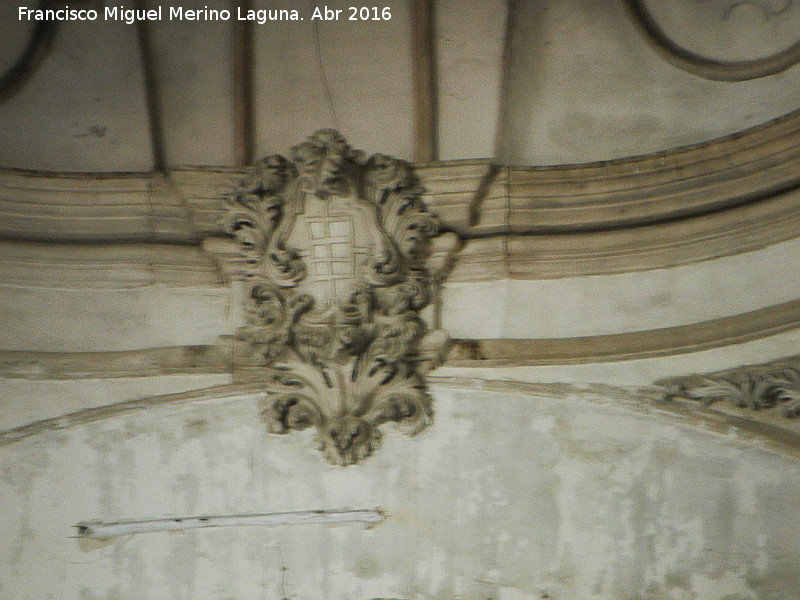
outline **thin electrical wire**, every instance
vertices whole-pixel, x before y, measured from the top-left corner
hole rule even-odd
[[[324,69],[323,64],[321,47],[318,20],[314,18],[313,23],[313,36],[315,48],[316,61],[325,96],[335,128],[340,129],[338,117],[336,112],[332,94]],[[311,0],[312,5],[315,10],[318,10],[317,0]]]

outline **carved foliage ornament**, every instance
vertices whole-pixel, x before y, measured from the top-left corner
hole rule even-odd
[[[431,399],[426,390],[421,347],[441,346],[448,340],[443,331],[429,331],[419,314],[431,301],[437,274],[429,263],[432,239],[438,234],[437,221],[420,199],[423,190],[408,163],[378,153],[367,160],[361,151],[353,150],[336,130],[321,130],[291,150],[291,161],[277,154],[263,159],[252,168],[231,199],[225,228],[235,236],[246,266],[245,303],[246,325],[237,332],[267,369],[262,416],[273,434],[315,427],[320,448],[331,463],[348,466],[370,455],[380,442],[379,426],[390,420],[411,436],[421,431],[432,421]]]
[[[660,381],[656,384],[666,399],[678,397],[693,399],[709,404],[719,401],[729,402],[739,407],[755,410],[766,409],[778,409],[786,417],[800,417],[800,355],[786,358],[764,364],[744,366],[711,374],[680,377]]]

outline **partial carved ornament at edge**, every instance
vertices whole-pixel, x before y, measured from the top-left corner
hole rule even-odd
[[[657,385],[665,399],[678,398],[687,398],[710,404],[720,401],[728,402],[738,407],[754,410],[769,409],[779,410],[784,417],[800,417],[800,354],[763,364],[749,365],[709,374],[678,377],[658,381]]]
[[[436,217],[428,212],[421,198],[423,190],[409,163],[378,153],[368,159],[334,130],[320,130],[292,150],[290,159],[275,154],[257,162],[230,198],[225,229],[235,236],[245,283],[245,324],[236,334],[260,363],[265,390],[260,413],[272,434],[315,427],[319,447],[330,463],[347,466],[368,457],[380,444],[382,423],[393,422],[406,434],[414,435],[432,423],[433,412],[424,374],[437,363],[449,339],[443,330],[431,330],[419,314],[431,303],[457,249],[458,239],[453,233],[440,235]]]

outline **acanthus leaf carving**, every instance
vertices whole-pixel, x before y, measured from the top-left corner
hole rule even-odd
[[[432,422],[433,411],[424,376],[449,340],[442,330],[430,330],[420,314],[431,302],[458,243],[452,239],[432,249],[432,241],[439,236],[438,222],[422,201],[423,190],[409,163],[379,153],[367,159],[334,130],[320,130],[290,152],[291,160],[275,154],[256,163],[230,199],[225,227],[236,239],[245,266],[244,324],[237,336],[248,345],[264,369],[265,396],[260,413],[270,433],[283,433],[315,427],[319,446],[329,463],[351,465],[369,456],[381,443],[380,425],[391,421],[408,435],[416,435]]]
[[[769,409],[778,409],[786,417],[800,417],[800,356],[793,356],[764,364],[748,365],[709,374],[673,378],[660,381],[656,383],[666,398],[682,397],[700,401],[710,404],[720,401],[728,402],[738,407],[754,410]]]

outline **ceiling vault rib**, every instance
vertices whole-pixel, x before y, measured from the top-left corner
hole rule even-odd
[[[254,74],[253,41],[253,29],[251,21],[242,21],[236,20],[234,24],[233,39],[233,114],[234,122],[234,154],[236,166],[244,166],[252,164],[254,155]],[[252,0],[240,0],[234,4],[246,11],[252,7]]]
[[[434,0],[414,0],[412,7],[412,45],[414,122],[414,160],[420,162],[429,162],[438,160],[438,112],[435,40],[435,19]]]
[[[504,155],[506,142],[506,126],[508,119],[508,102],[509,88],[513,58],[513,37],[515,26],[517,7],[517,0],[507,0],[507,11],[501,68],[501,78],[499,94],[497,118],[495,133],[495,142],[494,155],[496,159]]]
[[[0,104],[12,97],[22,89],[43,62],[51,50],[58,28],[58,21],[38,21],[33,31],[30,39],[23,53],[17,62],[0,77]]]
[[[163,129],[163,121],[161,115],[161,107],[156,78],[154,53],[148,29],[145,21],[139,20],[137,24],[137,35],[145,92],[154,171],[164,172],[167,167],[164,144]],[[135,6],[137,10],[146,10],[146,0],[135,0]]]

